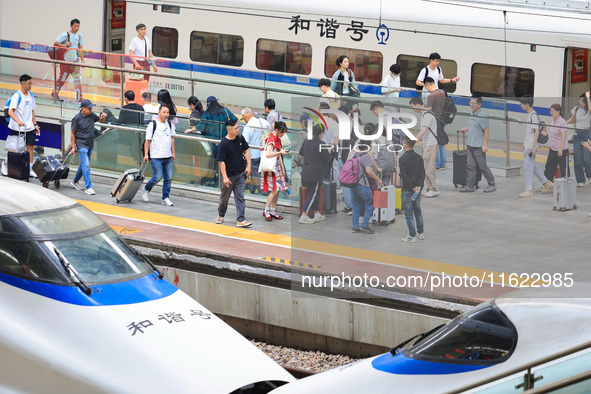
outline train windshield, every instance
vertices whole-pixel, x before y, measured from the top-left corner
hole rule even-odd
[[[466,314],[460,316],[432,334],[403,352],[406,356],[420,360],[438,362],[460,364],[484,364],[489,365],[505,361],[514,350],[517,340],[517,332],[514,326],[510,321],[494,304],[490,303]]]

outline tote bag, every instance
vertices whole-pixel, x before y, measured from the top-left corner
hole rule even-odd
[[[260,173],[267,172],[275,173],[276,171],[275,167],[277,162],[277,157],[269,158],[267,156],[266,148],[261,151],[261,156],[260,160],[259,171]]]
[[[6,140],[5,149],[7,151],[14,152],[18,153],[23,152],[26,150],[25,141],[25,137],[24,133],[19,133],[19,135],[9,135]]]

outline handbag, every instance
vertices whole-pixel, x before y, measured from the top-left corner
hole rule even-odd
[[[349,85],[349,96],[354,97],[360,97],[360,91],[358,88],[357,84],[353,82],[350,82]],[[350,81],[352,79],[350,70],[348,70],[349,78]]]
[[[7,151],[19,153],[26,151],[25,134],[19,132],[19,135],[9,135],[6,140],[5,149]]]
[[[546,132],[546,134],[542,134],[542,132],[546,130],[546,127],[546,125],[544,121],[540,121],[539,126],[539,132],[537,142],[540,144],[545,144],[548,142],[549,138],[547,131]]]
[[[263,149],[261,152],[260,164],[258,169],[259,173],[268,172],[275,173],[276,171],[275,167],[277,162],[277,157],[269,158],[267,155],[266,149]]]

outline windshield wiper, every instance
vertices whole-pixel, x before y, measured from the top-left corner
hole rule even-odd
[[[142,258],[151,268],[156,274],[157,272],[157,277],[162,280],[164,278],[164,274],[158,270],[156,266],[142,253],[139,253]]]
[[[64,268],[70,275],[70,276],[74,276],[78,280],[77,284],[80,288],[85,294],[90,296],[93,290],[85,283],[71,264],[65,260],[65,259],[55,246],[54,251],[60,262]]]
[[[442,324],[438,326],[427,332],[420,334],[418,334],[406,340],[395,347],[391,349],[390,353],[393,355],[396,355],[400,349],[401,349],[416,338],[419,338],[415,345],[434,332],[438,330],[446,324]]]

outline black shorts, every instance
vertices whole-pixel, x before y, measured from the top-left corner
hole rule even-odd
[[[33,146],[35,145],[36,135],[36,130],[30,130],[32,131],[25,132],[25,135],[26,145],[30,145]],[[14,135],[19,135],[19,132],[19,131],[11,130],[13,136]],[[22,132],[20,132],[20,133],[24,133]]]

